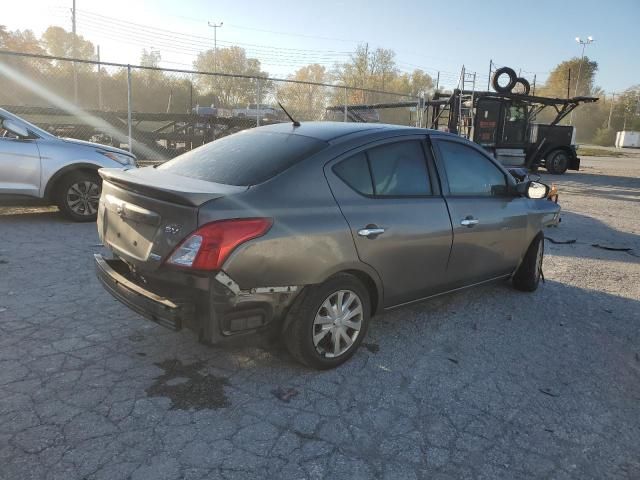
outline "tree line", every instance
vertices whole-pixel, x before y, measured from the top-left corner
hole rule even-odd
[[[595,103],[583,104],[576,109],[573,123],[576,127],[577,138],[579,142],[591,142],[601,145],[609,146],[614,144],[616,132],[624,129],[629,130],[640,130],[640,84],[632,86],[614,95],[605,93],[603,89],[594,83],[596,74],[598,70],[598,63],[586,57],[582,59],[578,57],[574,57],[557,65],[550,73],[544,84],[536,91],[536,95],[564,98],[576,96],[585,96],[598,97],[599,101]]]
[[[385,103],[404,100],[400,97],[365,91],[378,90],[401,93],[411,97],[427,97],[434,92],[434,79],[421,69],[403,73],[398,67],[393,50],[380,48],[371,49],[365,44],[357,47],[349,60],[331,68],[318,64],[302,66],[287,78],[293,80],[353,87],[361,90],[348,90],[311,85],[270,81],[258,58],[247,57],[245,49],[235,46],[200,52],[193,63],[193,70],[249,76],[256,78],[245,78],[165,72],[161,70],[131,69],[133,111],[187,113],[196,105],[233,108],[255,103],[273,103],[280,100],[294,116],[304,120],[323,119],[328,105]],[[536,87],[536,95],[560,97],[579,95],[600,97],[600,102],[579,106],[574,118],[579,141],[612,144],[617,131],[623,128],[640,130],[640,85],[633,86],[613,98],[605,96],[604,91],[593,83],[599,64],[586,57],[570,59],[559,64],[551,71],[545,83]],[[54,94],[69,100],[74,100],[74,77],[77,78],[78,103],[82,108],[121,111],[127,109],[127,70],[82,63],[2,56],[1,60],[8,66],[43,85]],[[96,61],[96,48],[91,41],[56,26],[51,26],[38,38],[30,30],[12,31],[0,25],[0,49]],[[0,77],[0,105],[50,106],[49,102],[19,83]],[[146,67],[157,67],[161,60],[160,52],[142,50],[139,64]],[[383,121],[395,121],[393,115],[381,116]]]

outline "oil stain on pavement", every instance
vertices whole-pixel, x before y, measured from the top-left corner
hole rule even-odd
[[[223,388],[229,384],[227,378],[206,374],[200,372],[205,363],[201,361],[185,365],[179,360],[171,359],[154,364],[164,370],[163,374],[157,377],[152,385],[145,390],[149,397],[165,397],[171,400],[171,409],[187,410],[192,409],[198,410],[224,408],[230,405]]]

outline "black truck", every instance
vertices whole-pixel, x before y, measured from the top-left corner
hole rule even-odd
[[[425,101],[426,124],[431,128],[445,130],[464,136],[486,148],[503,164],[510,167],[522,167],[535,172],[540,166],[555,174],[564,174],[567,169],[579,170],[580,160],[577,155],[575,141],[575,127],[568,125],[559,125],[559,122],[581,104],[595,102],[599,98],[592,97],[554,98],[507,92],[464,91],[457,89],[450,94],[436,93],[432,99]],[[538,123],[536,119],[544,109],[552,109],[554,119],[547,123]]]

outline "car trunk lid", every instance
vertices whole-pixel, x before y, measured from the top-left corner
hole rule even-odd
[[[140,272],[150,272],[156,270],[164,260],[187,235],[198,227],[198,209],[203,203],[243,191],[249,187],[226,185],[189,178],[148,167],[147,168],[126,170],[114,169],[101,169],[99,173],[103,179],[103,186],[98,215],[98,231],[104,245]]]

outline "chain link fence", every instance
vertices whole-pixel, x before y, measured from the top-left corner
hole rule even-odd
[[[420,98],[397,93],[291,80],[129,65],[0,51],[0,107],[13,113],[56,135],[111,145],[131,150],[142,160],[163,161],[215,139],[249,128],[289,120],[279,103],[298,121],[328,121],[379,122],[421,127]]]

